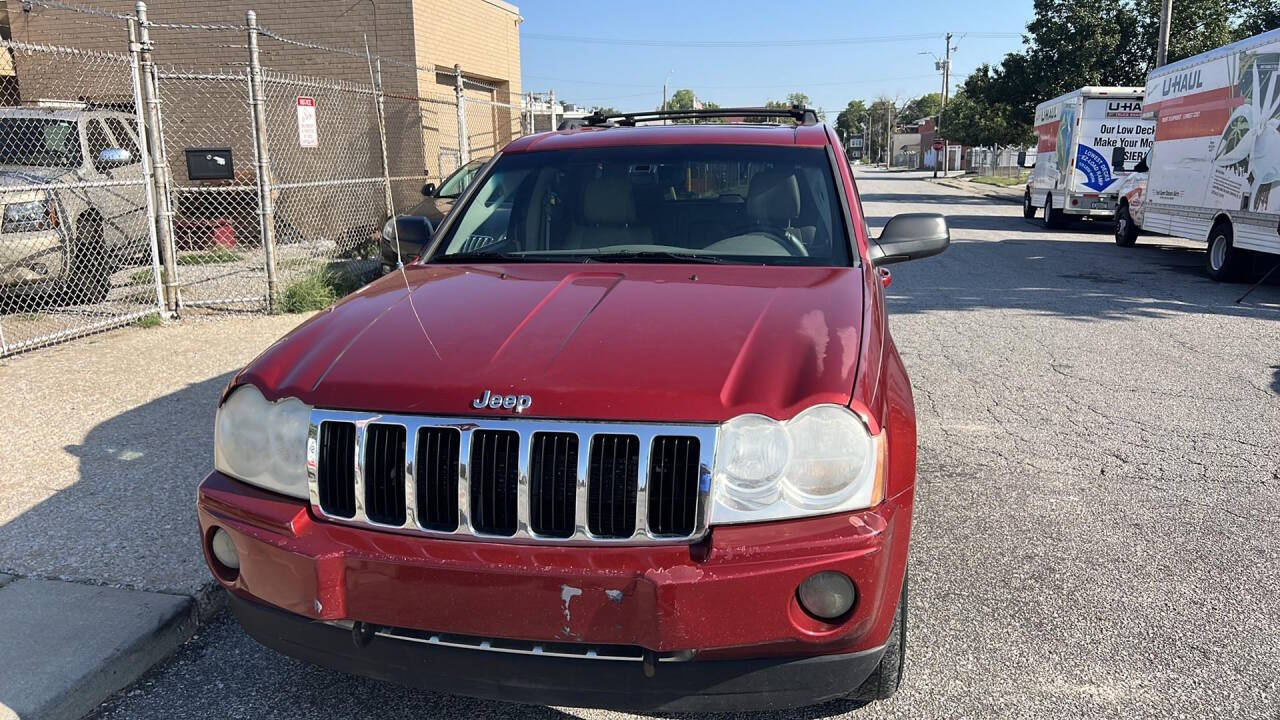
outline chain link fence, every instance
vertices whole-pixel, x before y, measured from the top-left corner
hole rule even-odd
[[[1035,153],[1028,154],[1027,149],[1011,146],[1007,147],[977,147],[969,150],[967,171],[985,177],[1019,178],[1028,174],[1030,165],[1034,163]]]
[[[181,23],[134,14],[47,0],[32,0],[22,29],[82,38],[91,26],[94,49],[0,41],[0,186],[4,217],[0,246],[0,356],[112,327],[152,314],[174,317],[215,312],[274,312],[288,305],[295,284],[341,275],[349,288],[378,275],[382,225],[394,213],[403,213],[423,202],[424,185],[440,182],[469,161],[483,160],[529,130],[533,117],[522,97],[452,67],[422,67],[359,50],[324,47],[259,27],[251,11],[243,22]],[[157,65],[151,58],[158,48],[174,49],[163,57],[181,62]]]

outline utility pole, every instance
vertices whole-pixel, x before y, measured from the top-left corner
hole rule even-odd
[[[1170,34],[1170,30],[1172,11],[1172,0],[1162,0],[1162,5],[1159,32],[1158,51],[1156,63],[1157,68],[1167,63],[1167,57]]]
[[[942,174],[945,178],[948,170],[948,143],[942,132],[942,114],[949,99],[949,76],[951,63],[950,58],[954,48],[951,43],[954,34],[947,32],[945,39],[946,46],[941,68],[943,77],[942,100],[942,109],[939,113],[936,129],[938,136],[942,138],[943,146],[941,162]],[[935,162],[935,169],[939,164]]]

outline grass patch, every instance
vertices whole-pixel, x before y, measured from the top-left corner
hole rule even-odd
[[[200,265],[219,264],[236,262],[242,259],[243,256],[219,246],[207,251],[177,256],[176,265]]]
[[[140,328],[152,328],[157,327],[163,324],[163,318],[157,313],[152,313],[143,316],[134,321],[133,325]]]
[[[971,182],[980,184],[984,184],[1005,187],[1019,186],[1025,184],[1028,176],[1026,175],[1019,175],[1021,176],[1009,177],[983,176],[973,178]]]
[[[348,271],[326,269],[312,272],[293,282],[285,290],[281,299],[280,308],[283,312],[296,313],[320,310],[332,305],[340,298],[363,286],[363,279],[356,274]]]

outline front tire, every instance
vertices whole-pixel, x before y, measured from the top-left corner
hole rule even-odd
[[[1247,252],[1234,247],[1232,224],[1226,221],[1219,221],[1210,232],[1205,260],[1205,270],[1209,277],[1218,282],[1237,282],[1244,278],[1249,268],[1249,257]]]
[[[1035,218],[1037,208],[1032,204],[1032,198],[1029,190],[1024,194],[1023,213],[1023,218],[1029,220]]]
[[[891,698],[900,687],[905,665],[907,642],[908,596],[909,574],[904,576],[902,589],[894,618],[893,626],[883,655],[877,667],[855,691],[846,696],[848,700],[865,703]]]
[[[114,262],[107,256],[101,221],[94,217],[83,217],[77,223],[76,236],[71,248],[70,269],[64,294],[72,304],[97,304],[106,300],[111,287],[111,274],[114,269]]]
[[[1118,246],[1125,247],[1132,247],[1136,242],[1138,235],[1138,231],[1129,211],[1129,206],[1126,204],[1120,206],[1117,210],[1115,217],[1115,241]]]

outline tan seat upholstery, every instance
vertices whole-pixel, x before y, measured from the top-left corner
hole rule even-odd
[[[636,206],[630,183],[626,177],[603,177],[587,181],[582,200],[583,223],[572,225],[566,243],[566,249],[596,248],[617,245],[638,245],[653,244],[652,231],[648,226],[636,225]]]

